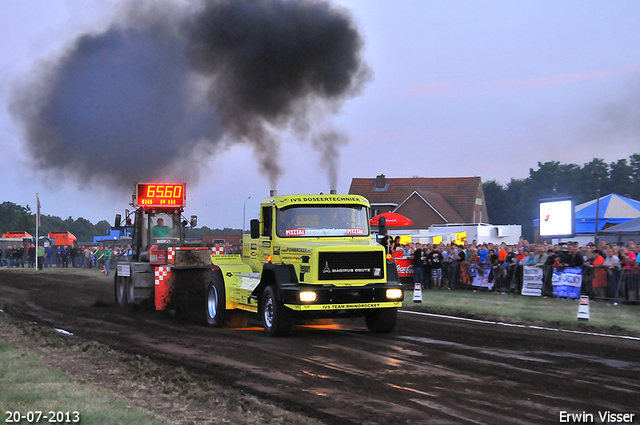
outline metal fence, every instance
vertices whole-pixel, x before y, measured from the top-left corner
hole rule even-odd
[[[581,293],[588,296],[592,299],[603,299],[615,302],[634,303],[640,303],[640,269],[622,269],[616,268],[603,270],[606,274],[606,283],[602,286],[598,286],[598,282],[594,279],[596,271],[594,267],[582,266],[582,284]],[[514,293],[521,294],[523,284],[523,265],[515,265],[504,267],[500,265],[492,268],[489,279],[493,286],[492,290],[498,292]],[[473,288],[470,268],[471,264],[467,262],[453,261],[444,265],[443,276],[445,280],[444,286],[453,289]],[[554,266],[537,266],[543,268],[543,275],[542,296],[553,296],[553,287],[552,282]],[[425,280],[430,280],[426,283],[426,287],[433,287],[429,272],[425,270]]]

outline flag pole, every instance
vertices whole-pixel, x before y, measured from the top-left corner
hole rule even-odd
[[[36,219],[35,217],[36,222],[36,226],[35,251],[35,269],[38,270],[38,258],[39,240],[39,236],[40,214],[40,205],[38,193],[36,193]]]

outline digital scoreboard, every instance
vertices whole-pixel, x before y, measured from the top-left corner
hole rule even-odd
[[[539,202],[540,211],[539,228],[539,234],[541,238],[569,238],[575,236],[575,209],[572,197],[562,197],[564,198],[542,199]]]
[[[136,183],[136,193],[135,206],[148,208],[149,207],[170,207],[183,208],[186,204],[186,183]]]

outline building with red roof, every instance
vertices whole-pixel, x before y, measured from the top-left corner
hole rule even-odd
[[[410,228],[417,229],[426,229],[433,225],[448,224],[490,223],[486,206],[481,177],[425,178],[418,177],[406,178],[388,178],[382,173],[374,178],[352,178],[349,194],[363,195],[371,202],[371,216],[386,212],[396,212],[409,218],[414,222]]]

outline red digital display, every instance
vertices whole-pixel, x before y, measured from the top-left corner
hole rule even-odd
[[[180,183],[169,184],[163,183],[138,183],[136,187],[136,205],[142,207],[184,207],[186,198],[185,194],[186,190],[186,183]]]

